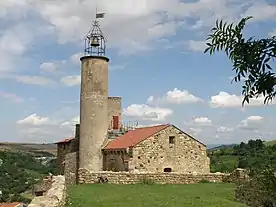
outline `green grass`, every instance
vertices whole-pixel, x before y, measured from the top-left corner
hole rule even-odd
[[[105,207],[153,207],[208,207],[245,207],[245,205],[234,201],[234,193],[235,185],[231,184],[203,183],[202,184],[184,185],[156,185],[158,184],[148,185],[139,184],[133,185],[123,185],[101,184],[87,184],[72,186],[68,188],[68,203],[67,207],[86,207],[90,206]]]

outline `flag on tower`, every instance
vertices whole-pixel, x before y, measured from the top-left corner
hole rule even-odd
[[[106,13],[96,13],[96,18],[104,18],[105,14]]]

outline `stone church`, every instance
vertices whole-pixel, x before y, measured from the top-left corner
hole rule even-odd
[[[77,181],[79,169],[83,169],[91,172],[108,171],[151,172],[168,172],[190,173],[188,172],[206,173],[210,173],[209,162],[205,145],[172,124],[159,125],[147,127],[137,128],[130,130],[122,125],[122,101],[121,97],[109,97],[108,90],[108,65],[109,59],[105,55],[106,46],[105,44],[106,40],[99,26],[97,19],[93,24],[93,28],[90,30],[85,39],[85,46],[84,55],[80,58],[81,64],[80,107],[80,124],[76,124],[75,137],[66,139],[57,143],[57,154],[58,169],[60,174],[65,174],[66,179],[69,175]]]

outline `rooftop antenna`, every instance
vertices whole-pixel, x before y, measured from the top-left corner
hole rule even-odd
[[[106,45],[106,39],[104,35],[100,28],[100,25],[98,19],[103,18],[104,18],[105,14],[106,13],[98,13],[96,7],[96,14],[95,19],[92,24],[92,28],[89,31],[85,38],[85,49],[84,51],[85,55],[90,56],[105,56]]]

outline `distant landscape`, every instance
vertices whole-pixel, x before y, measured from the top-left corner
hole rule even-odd
[[[22,143],[16,143],[4,142],[0,142],[0,151],[7,150],[9,150],[13,152],[23,152],[30,153],[36,156],[56,156],[57,152],[57,148],[55,144],[51,143],[43,144]]]

